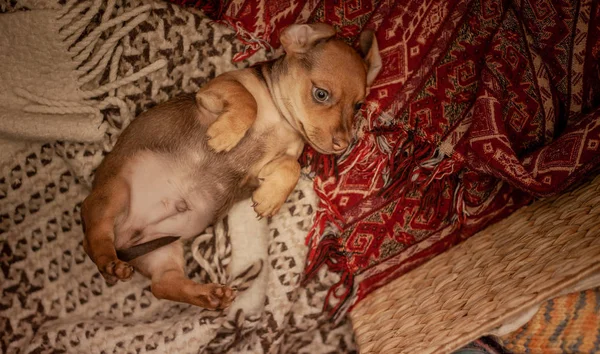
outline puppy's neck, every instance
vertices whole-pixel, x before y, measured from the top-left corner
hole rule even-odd
[[[281,116],[298,134],[302,131],[298,124],[293,118],[293,116],[284,100],[281,92],[282,88],[279,84],[279,76],[283,70],[282,69],[284,65],[284,55],[278,59],[262,63],[255,67],[257,77],[264,82],[272,98],[274,104]]]

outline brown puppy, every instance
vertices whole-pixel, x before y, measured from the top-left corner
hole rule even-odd
[[[297,183],[300,167],[297,160],[306,141],[324,154],[338,154],[346,150],[353,136],[352,119],[366,93],[366,89],[378,73],[381,63],[376,42],[371,31],[361,35],[362,57],[343,42],[333,38],[335,31],[328,24],[291,25],[282,33],[281,40],[286,55],[274,61],[255,67],[223,74],[210,82],[195,95],[184,95],[157,106],[139,116],[122,134],[114,148],[98,168],[91,193],[83,202],[82,213],[85,235],[84,248],[109,283],[131,278],[134,268],[151,279],[153,293],[156,297],[192,304],[211,309],[228,307],[235,295],[233,289],[217,284],[198,284],[185,277],[182,242],[174,236],[184,239],[198,235],[210,224],[225,214],[234,202],[252,196],[255,210],[260,217],[272,215],[277,212]]]

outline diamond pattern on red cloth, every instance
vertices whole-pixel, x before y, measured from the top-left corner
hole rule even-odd
[[[321,202],[313,230],[308,238],[310,248],[306,272],[308,278],[324,264],[342,276],[340,282],[331,289],[326,304],[328,310],[339,315],[374,290],[539,197],[555,194],[581,181],[600,165],[600,8],[597,0],[387,0],[342,1],[231,0],[217,6],[209,2],[195,2],[195,6],[208,7],[209,14],[235,28],[247,47],[234,58],[241,61],[263,47],[277,48],[280,30],[292,23],[321,22],[331,23],[350,44],[365,27],[376,30],[384,68],[371,88],[365,107],[357,119],[361,125],[360,138],[350,150],[336,161],[331,157],[319,155],[307,146],[302,161],[312,164],[316,170],[315,186]]]

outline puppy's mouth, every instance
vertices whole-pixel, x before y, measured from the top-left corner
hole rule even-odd
[[[307,140],[310,145],[321,154],[332,155],[336,154],[333,150],[329,151],[325,150],[321,148],[310,140]]]
[[[302,134],[307,141],[310,141],[310,137],[309,139],[308,134],[302,122],[298,120],[297,119],[297,123],[300,129],[299,129],[301,134]]]
[[[322,154],[330,155],[332,154],[336,154],[336,152],[332,150],[323,149],[316,143],[311,139],[304,126],[301,121],[297,121],[300,129],[299,129],[301,134],[309,144],[312,147],[318,152]]]

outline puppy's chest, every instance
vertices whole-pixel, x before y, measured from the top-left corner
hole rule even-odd
[[[265,158],[270,159],[283,155],[298,157],[303,150],[304,142],[300,135],[288,124],[274,105],[271,99],[258,106],[257,118],[249,133],[252,141],[260,141],[264,147]]]
[[[249,132],[244,140],[248,141],[259,142],[264,146],[264,159],[268,159],[285,154],[292,156],[299,156],[303,148],[304,143],[300,135],[291,126],[285,119],[277,108],[269,90],[265,82],[257,77],[255,69],[248,69],[238,72],[237,78],[245,86],[255,99],[257,104],[257,116]]]
[[[257,178],[261,170],[272,161],[286,155],[298,158],[304,146],[303,142],[296,134],[292,134],[283,128],[274,125],[272,126],[262,126],[260,130],[255,127],[251,128],[247,134],[237,146],[223,157],[226,161],[222,167],[215,165],[206,167],[213,168],[223,168],[227,170],[231,177],[235,176],[239,176],[244,180],[251,181]]]
[[[266,125],[251,132],[254,140],[260,140],[264,148],[265,154],[265,158],[273,158],[277,156],[286,155],[297,157],[299,156],[305,143],[296,132],[284,126],[285,123],[279,122],[279,124]]]

